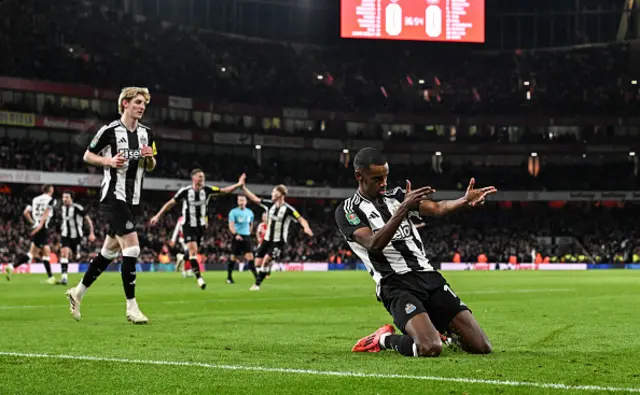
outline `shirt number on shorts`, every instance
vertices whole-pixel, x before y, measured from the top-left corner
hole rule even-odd
[[[443,288],[444,288],[445,291],[450,292],[455,298],[459,298],[457,296],[450,287],[446,284],[445,284]]]

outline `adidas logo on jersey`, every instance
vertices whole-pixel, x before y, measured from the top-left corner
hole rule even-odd
[[[373,211],[369,214],[369,219],[373,219],[380,218],[380,216],[377,212]]]
[[[127,141],[125,137],[123,137],[117,142],[120,143],[127,143]]]

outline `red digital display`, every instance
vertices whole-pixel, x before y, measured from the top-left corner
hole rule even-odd
[[[341,0],[341,37],[346,38],[375,39],[387,39],[425,41],[470,42],[481,43],[485,42],[485,0]]]

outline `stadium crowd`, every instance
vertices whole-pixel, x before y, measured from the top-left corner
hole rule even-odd
[[[491,203],[484,209],[470,211],[443,218],[426,218],[419,226],[427,255],[433,262],[479,262],[482,254],[490,262],[508,262],[514,259],[519,263],[535,262],[537,253],[552,263],[565,262],[591,262],[595,263],[640,262],[640,230],[635,219],[640,215],[640,207],[636,205],[606,207],[589,203],[574,203],[552,208],[543,203],[517,203],[507,205]],[[319,205],[314,202],[298,207],[314,229],[315,237],[307,238],[298,226],[294,227],[283,261],[288,262],[321,262],[352,263],[356,260],[331,220],[336,202]],[[139,261],[151,263],[174,261],[174,257],[160,257],[168,254],[172,232],[180,212],[176,209],[165,215],[157,226],[149,227],[148,220],[164,202],[160,199],[154,199],[144,205],[138,226],[142,251]],[[21,215],[28,201],[22,198],[0,195],[0,262],[11,262],[14,254],[29,249],[28,224]],[[226,263],[231,252],[231,239],[226,216],[233,203],[233,197],[222,197],[210,207],[209,223],[202,250],[207,263]],[[80,261],[85,261],[99,250],[101,245],[84,240],[81,246]],[[97,218],[97,205],[94,198],[78,200],[93,218]],[[104,237],[105,227],[98,219],[95,232],[98,240]],[[59,236],[52,232],[50,240],[55,254],[59,249]],[[260,208],[252,206],[257,218],[262,217]]]
[[[320,221],[326,208],[320,208],[316,220],[311,222],[316,236],[310,239],[296,229],[292,232],[291,241],[285,253],[286,261],[334,261],[347,262],[352,254],[344,249],[343,242],[335,230],[334,224]],[[29,233],[30,229],[22,214],[30,200],[12,196],[0,195],[0,262],[11,262],[15,253],[28,251],[30,242]],[[142,206],[138,227],[141,249],[140,262],[154,263],[159,261],[159,255],[169,250],[171,238],[176,222],[181,214],[179,207],[164,216],[156,227],[150,227],[148,221],[165,202],[159,199],[151,199]],[[232,238],[228,229],[227,214],[232,205],[233,198],[228,197],[219,199],[220,204],[213,204],[210,213],[207,233],[201,251],[207,263],[225,263],[230,259]],[[79,199],[76,201],[83,205],[94,221],[97,240],[103,240],[106,234],[106,226],[99,219],[97,199],[93,198]],[[90,256],[95,255],[101,248],[100,242],[90,243],[85,238],[81,245],[80,261],[86,262]],[[51,231],[50,240],[54,253],[59,251],[60,243],[59,232]],[[59,209],[60,199],[58,198],[58,207],[54,209],[53,228],[59,227]],[[263,211],[254,205],[253,209],[258,221],[255,225],[257,227]],[[309,212],[315,212],[312,207]]]
[[[418,48],[388,49],[384,56],[365,45],[348,49],[322,48],[235,38],[168,24],[149,18],[140,18],[83,1],[5,0],[0,5],[0,13],[13,16],[0,22],[0,46],[9,56],[0,56],[0,75],[83,84],[110,89],[132,84],[149,87],[154,92],[212,99],[218,104],[242,103],[266,106],[286,106],[365,113],[385,112],[475,115],[543,114],[547,116],[593,114],[637,115],[639,94],[630,69],[629,46],[622,44],[552,51],[493,53],[474,53],[463,50],[428,57]],[[534,251],[554,261],[571,261],[583,255],[592,262],[634,261],[640,253],[637,207],[607,208],[583,205],[552,209],[543,204],[506,209],[493,204],[464,218],[429,219],[421,230],[428,256],[435,261],[476,261],[481,254],[491,261],[508,261],[513,255],[520,263],[536,260]],[[471,162],[457,166],[443,158],[442,171],[434,169],[431,158],[414,165],[393,164],[390,185],[403,185],[404,179],[442,189],[464,190],[471,175],[484,184],[493,184],[507,190],[632,190],[638,187],[637,161],[621,157],[619,161],[597,164],[588,157],[581,163],[557,165],[543,162],[538,176],[528,174],[526,157],[521,166],[489,166]],[[354,187],[352,171],[337,160],[287,159],[269,155],[261,162],[251,156],[193,153],[158,157],[157,177],[187,178],[191,168],[205,168],[209,180],[231,180],[244,171],[254,183],[318,186]],[[0,137],[0,168],[95,173],[82,162],[82,154],[88,141],[81,136],[69,143]],[[316,208],[306,204],[303,211],[316,235],[309,239],[295,231],[284,258],[289,261],[349,261],[353,258],[331,220],[335,201]],[[0,195],[0,261],[10,261],[15,253],[28,248],[28,230],[22,214],[27,199]],[[231,240],[225,217],[232,203],[228,200],[216,205],[216,214],[211,215],[203,252],[211,263],[229,260]],[[607,135],[566,135],[550,139],[547,134],[524,134],[515,140],[503,130],[480,130],[476,135],[460,135],[457,142],[532,143],[601,142]],[[177,208],[153,229],[140,221],[142,262],[153,262],[163,255],[179,213]],[[24,111],[69,117],[111,120],[110,116],[46,101],[39,109],[32,103],[3,103],[3,110]],[[450,141],[452,136],[433,133],[393,134],[394,140]],[[345,137],[345,126],[328,123],[329,127],[305,131],[305,136]],[[156,124],[181,127],[198,127],[193,121],[160,118],[157,111],[149,116]],[[206,127],[214,130],[274,133],[278,131],[215,123]],[[387,139],[387,131],[381,128],[348,136]],[[161,199],[144,204],[142,218],[148,218],[164,203]],[[99,249],[99,245],[82,244],[82,261]],[[96,199],[81,201],[93,217],[97,214]],[[569,237],[568,243],[550,243],[549,237]],[[104,227],[96,220],[96,237],[104,238]]]
[[[618,114],[637,114],[637,86],[631,86],[628,46],[624,44],[546,52],[477,53],[458,49],[428,57],[420,47],[395,49],[387,48],[383,57],[379,49],[360,44],[345,48],[320,48],[236,38],[164,23],[153,19],[134,16],[78,0],[71,0],[60,3],[43,0],[5,0],[1,7],[2,14],[17,16],[4,19],[0,26],[0,46],[13,56],[0,57],[0,74],[65,82],[82,83],[98,87],[120,87],[135,82],[152,90],[178,95],[207,97],[221,103],[233,102],[272,106],[276,105],[360,112],[398,111],[419,113],[496,114],[542,113],[546,115],[595,113]]]

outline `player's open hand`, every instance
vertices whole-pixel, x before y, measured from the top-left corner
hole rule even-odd
[[[414,190],[411,189],[411,182],[408,180],[406,180],[406,186],[405,197],[403,202],[401,206],[403,206],[408,209],[411,210],[418,208],[421,202],[428,199],[430,195],[437,191],[429,186],[427,186]]]
[[[91,233],[88,238],[89,242],[93,242],[91,243],[95,242],[96,238],[94,233]]]
[[[145,146],[142,147],[141,152],[141,156],[146,158],[147,157],[153,157],[153,149],[150,147],[145,145]]]
[[[497,192],[497,190],[494,186],[484,187],[479,189],[475,189],[475,178],[471,178],[465,196],[467,202],[471,207],[475,207],[484,204],[487,196]]]
[[[151,226],[156,226],[159,221],[159,217],[157,216],[153,216],[150,220],[150,222],[149,222]]]
[[[242,173],[241,176],[240,176],[238,181],[241,186],[244,186],[246,182],[246,174],[244,173]]]
[[[314,235],[314,234],[311,228],[310,227],[306,227],[305,229],[304,227],[304,233],[310,237],[313,237]]]
[[[108,162],[108,166],[114,168],[122,168],[127,161],[122,155],[122,152],[118,152],[114,157],[110,158]]]

